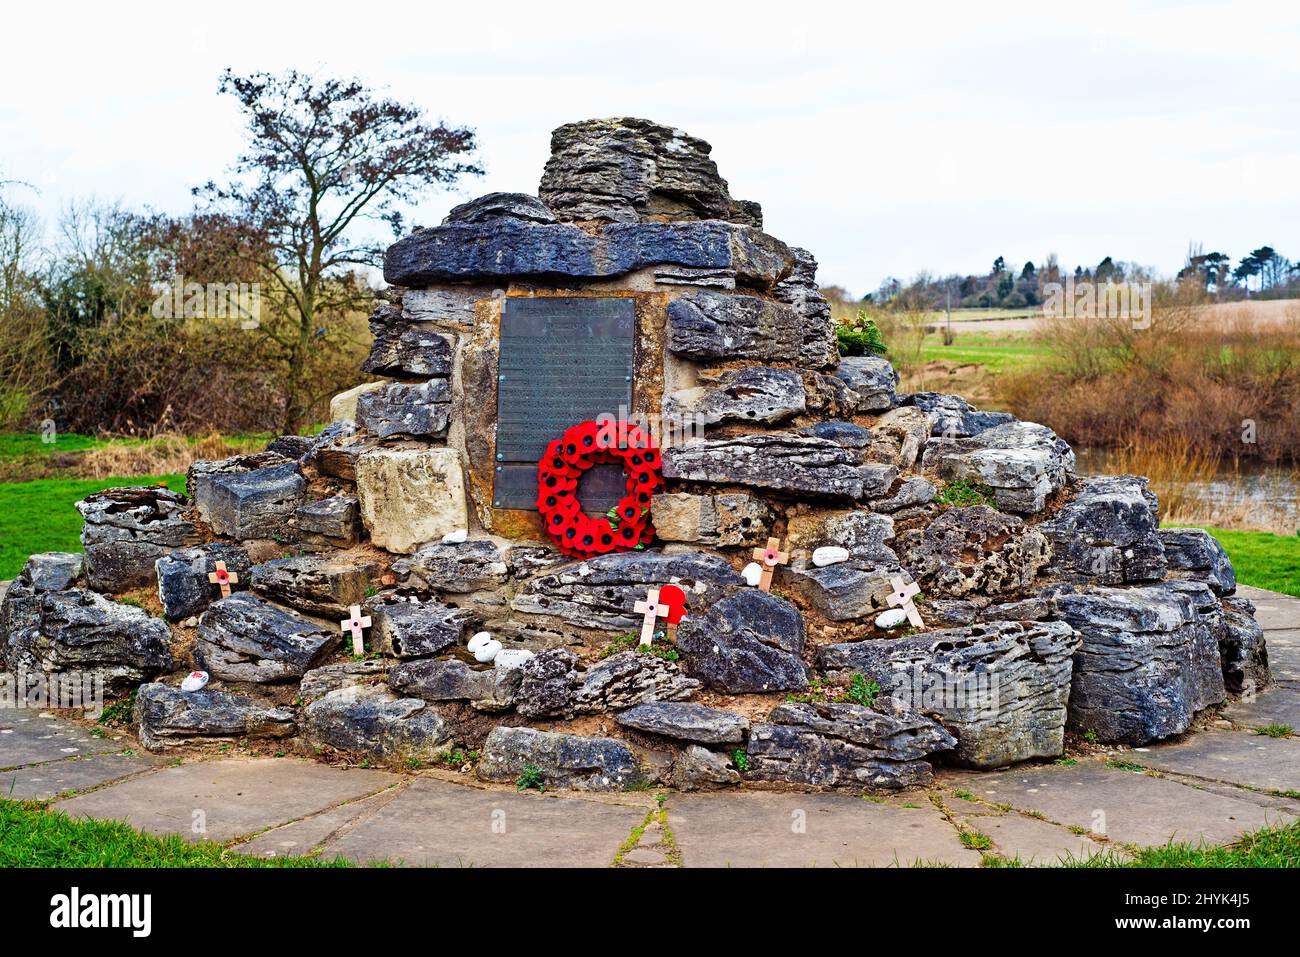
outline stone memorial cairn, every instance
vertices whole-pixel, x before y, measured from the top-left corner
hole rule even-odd
[[[839,357],[829,306],[816,290],[814,257],[763,232],[758,204],[732,199],[704,141],[646,121],[618,118],[558,128],[538,196],[495,193],[454,208],[441,227],[420,229],[390,247],[366,371],[383,378],[335,397],[331,424],[317,436],[278,438],[265,452],[193,465],[185,497],[161,488],[114,488],[82,501],[84,555],[33,555],[0,606],[0,665],[15,673],[99,671],[110,695],[135,691],[139,739],[150,750],[256,738],[295,739],[300,750],[416,768],[455,758],[483,780],[602,790],[660,784],[684,788],[766,785],[897,788],[929,782],[935,761],[983,769],[1062,755],[1066,731],[1133,746],[1188,731],[1200,711],[1269,681],[1264,641],[1223,550],[1204,531],[1159,528],[1157,500],[1141,477],[1078,478],[1072,451],[1052,430],[939,393],[897,394],[898,377],[885,357]],[[506,355],[501,329],[513,303],[547,297],[558,316],[577,299],[630,301],[632,374],[607,384],[631,398],[626,414],[661,414],[703,423],[702,433],[660,448],[663,484],[648,504],[655,537],[648,546],[573,559],[554,546],[529,502],[504,503],[505,437],[558,439],[573,422],[548,420],[547,374],[590,385],[587,340],[534,336],[535,356]],[[648,593],[674,584],[687,596],[677,633],[638,647]],[[156,583],[161,617],[111,598]],[[211,673],[211,686],[189,694],[176,687],[191,666]],[[745,565],[768,548],[769,591]],[[363,617],[365,658],[354,658],[348,624]],[[525,375],[521,392],[503,392],[505,367]],[[514,471],[535,489],[537,452]],[[959,489],[981,504],[944,504]]]

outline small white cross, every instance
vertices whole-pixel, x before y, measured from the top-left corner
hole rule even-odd
[[[362,616],[360,605],[351,605],[350,610],[350,617],[340,622],[342,630],[351,634],[353,647],[353,654],[358,657],[364,656],[363,629],[372,626],[372,620],[370,616]]]
[[[671,611],[668,605],[659,603],[660,589],[651,587],[648,591],[646,601],[636,601],[633,610],[644,615],[639,645],[649,647],[652,643],[656,624],[659,617],[667,617]]]
[[[914,626],[920,628],[924,628],[924,623],[912,598],[920,592],[920,587],[914,582],[906,582],[900,577],[891,577],[889,581],[894,590],[887,596],[889,605],[902,608],[905,612],[910,623]]]

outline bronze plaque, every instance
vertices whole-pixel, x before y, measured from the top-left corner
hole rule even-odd
[[[495,476],[493,503],[498,508],[536,510],[536,465],[549,443],[571,426],[603,415],[618,416],[621,407],[630,411],[635,333],[635,301],[630,298],[505,298],[501,317]],[[586,512],[599,514],[618,502],[623,490],[621,470],[613,466],[591,470],[604,476],[583,486],[591,486],[589,497],[582,498]]]

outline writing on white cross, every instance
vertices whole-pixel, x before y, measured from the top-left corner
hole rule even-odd
[[[215,570],[208,575],[208,580],[219,587],[223,599],[231,596],[231,585],[239,582],[239,577],[237,573],[228,570],[224,561],[216,561]]]
[[[912,598],[920,593],[920,587],[914,582],[906,582],[900,577],[895,576],[889,579],[892,591],[887,597],[889,605],[893,607],[899,607],[906,613],[908,621],[917,628],[924,628],[924,623]]]
[[[372,620],[370,616],[362,616],[360,605],[351,605],[349,611],[349,618],[342,620],[340,624],[343,631],[351,634],[354,656],[360,657],[364,655],[363,629],[372,626]]]

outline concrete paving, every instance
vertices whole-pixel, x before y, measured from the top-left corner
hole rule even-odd
[[[1212,731],[1194,735],[1181,742],[1149,748],[1135,754],[1134,761],[1149,768],[1217,781],[1225,781],[1241,786],[1300,794],[1300,740],[1280,739],[1235,731]]]
[[[124,741],[96,737],[80,726],[49,713],[33,709],[2,709],[0,713],[0,770],[90,755],[120,752],[124,746]]]

